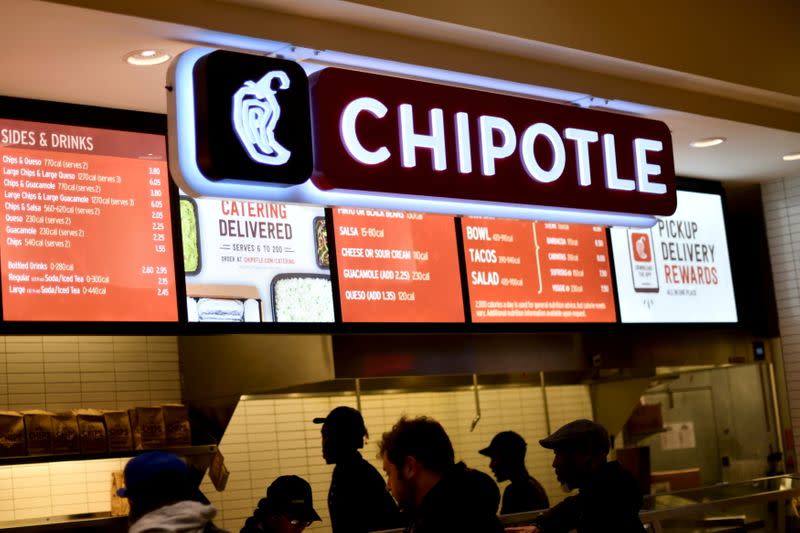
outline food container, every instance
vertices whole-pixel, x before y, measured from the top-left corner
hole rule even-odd
[[[30,455],[53,454],[54,436],[52,419],[53,413],[40,410],[31,410],[29,411],[23,411],[28,453]]]
[[[330,269],[330,262],[329,245],[327,237],[327,232],[326,217],[313,217],[313,225],[315,248],[315,256],[317,265],[321,268],[326,269]]]
[[[129,409],[130,420],[133,436],[134,449],[138,450],[159,448],[164,446],[166,441],[166,432],[163,413],[161,407],[136,407]]]
[[[165,426],[166,446],[190,446],[192,441],[190,420],[187,407],[179,404],[165,404],[162,408]]]
[[[313,323],[334,321],[332,286],[330,280],[330,275],[324,274],[302,273],[282,273],[277,275],[271,280],[270,288],[273,322],[306,322]]]
[[[84,454],[107,453],[108,449],[107,435],[103,416],[101,411],[92,409],[80,409],[72,411],[77,417],[79,436],[80,453]]]
[[[13,456],[21,456],[26,455],[27,451],[26,442],[26,435],[23,414],[15,411],[0,411],[0,456],[6,457]]]
[[[133,441],[131,425],[128,411],[107,410],[103,412],[104,419],[107,431],[108,445],[109,451],[118,451],[131,450],[133,447]]]
[[[59,454],[80,453],[79,438],[79,433],[77,417],[72,413],[66,413],[57,413],[52,416],[53,433],[54,437],[53,452]]]
[[[229,285],[195,284],[186,283],[187,301],[187,310],[190,322],[204,322],[208,321],[223,322],[259,322],[263,320],[264,311],[257,287],[250,285]],[[215,307],[219,307],[219,313],[209,313]],[[238,309],[238,313],[234,312]]]
[[[201,269],[201,258],[200,235],[198,225],[198,208],[195,200],[187,196],[180,196],[179,200],[184,269],[186,275],[195,275],[199,273]]]

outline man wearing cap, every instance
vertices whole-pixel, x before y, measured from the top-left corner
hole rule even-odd
[[[166,533],[170,532],[193,533],[222,533],[211,521],[217,511],[213,506],[194,500],[194,496],[199,493],[190,481],[188,467],[182,460],[172,453],[158,452],[148,452],[133,458],[127,464],[124,471],[125,487],[118,490],[118,495],[129,499],[130,507],[130,522],[129,533]]]
[[[645,531],[638,514],[642,506],[642,496],[634,477],[620,466],[616,461],[606,461],[610,446],[609,436],[604,427],[586,418],[567,423],[540,443],[543,447],[555,451],[553,465],[557,478],[566,491],[578,489],[578,494],[567,498],[535,519],[533,528],[518,530],[531,532],[556,533],[575,530],[579,533],[599,533],[603,532],[628,533],[641,533]]]
[[[358,450],[364,447],[364,439],[368,435],[361,412],[346,406],[335,407],[325,418],[314,418],[313,423],[321,424],[322,446],[323,457],[327,463],[336,465],[333,471],[328,497],[328,505],[333,533],[363,533],[399,527],[401,522],[397,506],[387,490],[385,481],[376,468],[363,459]]]
[[[510,514],[549,508],[549,500],[545,491],[541,484],[529,474],[525,465],[525,458],[527,445],[523,437],[512,431],[504,431],[495,435],[488,447],[481,449],[479,453],[490,458],[490,468],[498,482],[511,481],[504,491],[500,514]]]
[[[313,507],[311,486],[303,479],[295,475],[279,476],[267,489],[265,498],[261,499],[253,515],[246,522],[240,533],[300,533],[315,521],[322,521]]]

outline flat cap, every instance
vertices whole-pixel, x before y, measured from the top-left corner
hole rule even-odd
[[[608,453],[610,446],[609,435],[606,429],[601,425],[587,419],[579,419],[566,424],[547,437],[539,441],[541,446],[548,449],[557,449],[575,446],[585,446],[590,447],[592,451],[601,451]]]

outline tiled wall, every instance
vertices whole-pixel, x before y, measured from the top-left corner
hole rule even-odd
[[[180,379],[176,337],[46,336],[0,337],[0,410],[45,409],[55,411],[79,408],[124,409],[134,407],[180,402]],[[9,466],[0,466],[0,522],[49,516],[110,510],[111,471],[123,469],[125,459],[91,460]]]
[[[762,197],[781,336],[781,344],[795,446],[795,457],[800,456],[800,177],[778,180],[762,185]]]
[[[336,405],[356,406],[354,396],[294,397],[259,397],[240,401],[220,446],[231,474],[226,491],[217,493],[207,478],[201,488],[220,511],[216,523],[230,531],[238,531],[270,483],[279,475],[297,474],[312,484],[315,507],[323,519],[323,523],[311,527],[315,531],[329,531],[327,496],[332,467],[325,464],[321,456],[320,427],[310,422],[314,417],[323,416]],[[381,471],[381,465],[377,457],[377,442],[402,414],[413,416],[425,414],[441,422],[452,440],[458,460],[463,460],[470,466],[489,473],[488,459],[477,452],[486,446],[497,432],[510,429],[519,432],[529,443],[527,463],[530,473],[542,482],[553,504],[564,497],[551,469],[552,453],[538,446],[538,440],[546,435],[544,404],[541,387],[482,389],[480,393],[482,417],[474,432],[468,431],[475,413],[474,394],[468,390],[442,392],[371,394],[362,397],[362,411],[371,437],[361,453]],[[586,386],[560,386],[546,388],[552,431],[574,418],[592,418],[591,400]]]

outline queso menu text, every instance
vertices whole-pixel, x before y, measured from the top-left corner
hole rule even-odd
[[[351,208],[334,208],[333,213],[337,267],[342,318],[343,322],[464,322],[464,316],[454,219],[448,216],[375,209]]]

